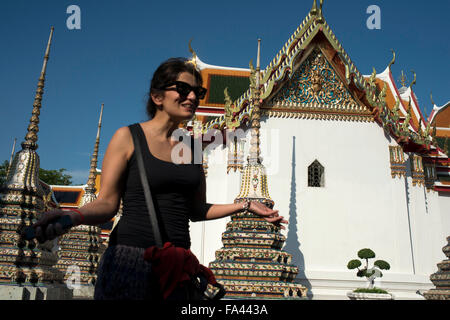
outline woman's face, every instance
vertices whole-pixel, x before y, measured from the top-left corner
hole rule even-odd
[[[162,95],[157,97],[155,103],[160,106],[162,106],[162,112],[167,113],[170,117],[176,121],[181,121],[190,119],[194,114],[199,104],[199,100],[194,92],[195,91],[190,91],[187,96],[183,96],[175,90],[169,90],[171,89],[175,89],[177,85],[172,85],[167,88]],[[186,72],[182,72],[177,76],[177,81],[183,82],[193,87],[199,86],[198,85],[195,78],[191,73]]]

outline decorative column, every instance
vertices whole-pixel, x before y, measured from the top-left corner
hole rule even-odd
[[[224,247],[216,252],[216,260],[210,263],[210,267],[218,281],[223,284],[227,292],[225,299],[300,299],[306,297],[307,289],[300,284],[292,283],[298,272],[298,268],[291,264],[292,256],[281,249],[286,239],[280,232],[280,228],[247,211],[242,211],[233,215],[222,237]],[[250,83],[255,84],[252,90],[252,99],[253,107],[251,125],[252,130],[250,154],[247,164],[242,171],[240,192],[235,201],[237,203],[249,200],[263,203],[273,209],[274,203],[268,192],[266,169],[261,163],[259,143],[260,113],[260,40],[258,40],[258,56],[256,74],[252,72],[256,79],[251,79]]]
[[[36,151],[38,147],[37,143],[39,127],[39,117],[44,89],[46,70],[54,28],[52,26],[45,54],[42,70],[39,78],[30,121],[24,141],[21,145],[22,149],[16,154],[8,172],[6,183],[0,187],[0,299],[12,300],[38,300],[67,299],[71,297],[71,291],[63,285],[63,273],[52,267],[57,261],[57,256],[53,249],[57,241],[48,241],[40,245],[36,240],[26,241],[21,237],[21,233],[24,228],[31,225],[37,221],[45,211],[45,193],[38,176],[39,168],[39,157]]]
[[[93,298],[94,292],[94,288],[97,277],[96,272],[101,256],[106,248],[102,243],[101,235],[101,230],[98,226],[82,225],[73,228],[67,233],[62,236],[60,240],[60,250],[58,263],[57,265],[58,269],[65,273],[65,281],[69,278],[74,279],[73,270],[80,271],[79,287],[74,289],[73,294],[75,298],[83,299],[84,298],[89,299]],[[90,164],[90,171],[85,192],[80,203],[80,208],[88,203],[93,202],[96,198],[96,190],[95,185],[101,127],[104,104],[102,104],[100,114],[96,139],[93,153]],[[70,266],[72,272],[66,272]]]

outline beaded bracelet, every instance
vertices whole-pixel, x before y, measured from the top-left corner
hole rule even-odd
[[[247,200],[246,200],[243,206],[243,210],[248,211],[250,207],[251,202]]]

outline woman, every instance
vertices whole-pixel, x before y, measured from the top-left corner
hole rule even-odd
[[[164,242],[169,241],[177,247],[190,249],[189,220],[198,221],[222,218],[246,209],[275,224],[287,223],[277,212],[257,202],[219,205],[206,204],[206,186],[202,164],[194,164],[194,154],[190,148],[184,148],[180,163],[177,145],[181,143],[171,138],[174,131],[178,129],[181,122],[192,118],[199,104],[199,100],[205,96],[206,89],[202,88],[202,79],[200,73],[189,61],[179,58],[172,58],[161,64],[155,72],[151,83],[147,108],[150,120],[142,123],[118,129],[110,141],[103,160],[100,192],[96,200],[74,211],[55,210],[44,215],[42,219],[35,224],[37,239],[41,242],[55,237],[63,233],[59,225],[49,224],[49,221],[63,215],[69,215],[74,226],[82,224],[97,225],[111,220],[117,212],[121,197],[123,197],[123,213],[121,219],[111,235],[109,245],[99,266],[95,294],[95,299],[149,299],[157,297],[157,285],[151,277],[151,264],[143,259],[145,249],[154,245],[150,222],[138,170],[131,130],[138,136],[147,170],[147,175],[158,215],[162,219],[160,227]]]

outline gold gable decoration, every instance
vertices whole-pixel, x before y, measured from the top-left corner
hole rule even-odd
[[[364,106],[355,101],[344,83],[337,74],[320,49],[316,47],[311,53],[292,75],[290,79],[273,98],[269,101],[267,106],[264,106],[266,115],[273,116],[278,112],[289,118],[295,117],[298,118],[294,113],[302,113],[309,116],[302,116],[302,118],[307,118],[340,120],[373,121],[373,117],[370,111]]]

